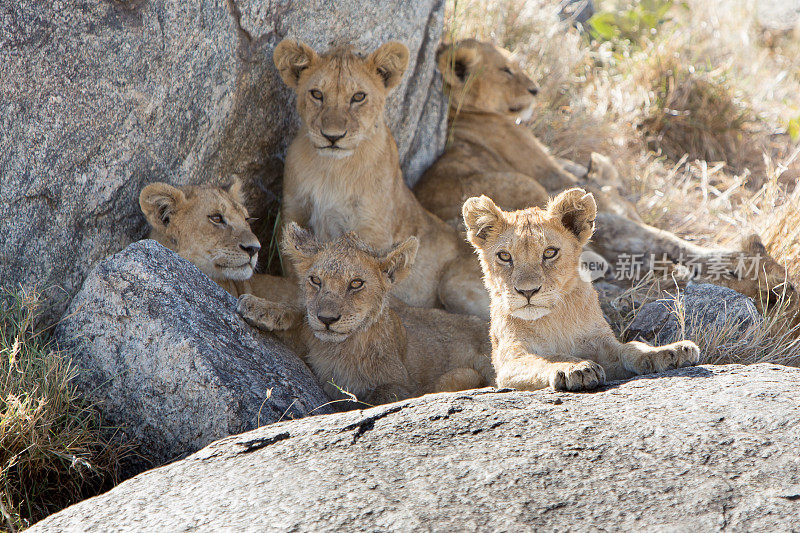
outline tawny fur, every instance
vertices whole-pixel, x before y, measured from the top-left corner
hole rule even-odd
[[[391,302],[389,292],[393,285],[402,281],[412,269],[418,246],[418,240],[413,236],[384,252],[377,252],[351,232],[323,245],[309,232],[292,223],[284,233],[284,253],[295,264],[300,280],[300,288],[305,296],[305,314],[295,313],[280,305],[247,295],[240,298],[238,310],[250,323],[267,330],[284,330],[300,337],[307,348],[304,358],[332,398],[344,398],[338,388],[353,394],[362,402],[374,405],[435,392],[463,390],[493,384],[494,374],[489,356],[488,323],[475,317],[453,315],[441,310],[414,308],[397,301]]]
[[[702,247],[682,239],[671,233],[642,223],[632,204],[623,199],[615,188],[621,183],[611,161],[598,154],[593,154],[590,169],[568,162],[567,167],[582,172],[577,176],[565,170],[564,165],[551,156],[526,125],[518,123],[530,115],[534,99],[535,85],[520,69],[508,52],[491,44],[470,39],[439,49],[438,64],[450,96],[449,128],[451,135],[447,150],[424,175],[414,190],[422,205],[436,215],[455,226],[460,224],[461,205],[468,197],[486,194],[503,209],[516,210],[532,206],[545,207],[548,196],[579,185],[593,193],[598,204],[597,230],[591,247],[613,265],[623,256],[637,255],[644,261],[643,272],[652,267],[651,257],[679,264],[693,259],[707,274],[711,268],[715,272],[713,279],[701,272],[697,278],[728,286],[761,302],[774,300],[776,291],[794,292],[794,287],[787,282],[786,270],[769,256],[756,235],[745,239],[741,250],[719,250]],[[730,274],[743,254],[749,260],[756,255],[760,257],[758,275],[744,277]]]
[[[230,187],[196,186],[176,187],[159,182],[148,185],[141,191],[139,200],[140,206],[151,228],[149,238],[156,240],[196,266],[235,297],[248,293],[282,302],[295,302],[297,298],[296,284],[287,278],[254,273],[260,247],[259,241],[250,229],[240,182],[234,182]]]
[[[529,390],[550,387],[572,391],[592,389],[609,379],[619,379],[698,363],[700,350],[691,340],[653,348],[641,342],[620,343],[604,319],[596,292],[590,283],[579,278],[578,268],[581,251],[592,235],[597,209],[593,196],[582,189],[574,188],[561,193],[544,209],[534,207],[521,211],[503,212],[486,196],[470,198],[463,205],[463,216],[469,240],[478,252],[486,286],[491,298],[491,323],[492,361],[496,371],[498,386]]]
[[[360,56],[349,48],[337,48],[319,56],[305,44],[284,39],[275,49],[274,61],[285,83],[296,91],[297,110],[302,120],[300,131],[288,149],[283,186],[282,218],[285,223],[294,222],[311,229],[319,240],[330,240],[352,231],[374,248],[385,248],[412,235],[419,237],[420,247],[415,267],[406,280],[395,289],[394,294],[410,306],[443,307],[451,311],[488,317],[488,299],[480,281],[480,270],[469,249],[456,231],[423,208],[403,181],[395,141],[384,120],[384,107],[387,95],[399,83],[408,62],[408,50],[403,44],[389,42],[368,56]]]

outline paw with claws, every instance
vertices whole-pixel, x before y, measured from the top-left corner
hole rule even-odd
[[[566,363],[558,364],[550,376],[550,385],[557,390],[578,391],[591,390],[596,388],[604,383],[606,378],[604,369],[598,364],[592,361],[582,361],[575,363]]]
[[[239,297],[236,311],[244,318],[244,320],[253,326],[266,331],[284,331],[289,329],[294,325],[297,313],[285,304],[268,301],[249,294],[245,294]]]

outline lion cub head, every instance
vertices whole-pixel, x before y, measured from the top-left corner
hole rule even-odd
[[[320,154],[335,157],[348,157],[363,140],[375,135],[376,128],[382,123],[385,100],[390,91],[399,84],[408,63],[409,52],[406,46],[397,42],[388,42],[367,56],[361,56],[348,47],[335,48],[320,56],[305,43],[284,39],[276,48],[273,55],[274,62],[284,82],[297,93],[297,110],[306,127],[309,139]]]
[[[538,92],[538,87],[520,68],[509,52],[490,43],[485,43],[472,39],[467,39],[451,45],[442,45],[437,54],[437,63],[451,97],[451,106],[458,109],[499,113],[514,119],[527,120],[532,114],[534,99]]]
[[[285,229],[282,246],[284,252],[296,266],[305,297],[307,322],[316,337],[321,340],[331,342],[341,342],[353,333],[365,330],[375,323],[382,311],[390,288],[408,275],[415,259],[418,246],[417,237],[410,237],[386,253],[373,250],[353,233],[348,233],[337,239],[324,244],[320,242],[308,231],[291,222]]]
[[[477,251],[484,273],[484,280],[492,300],[492,312],[498,311],[526,320],[535,320],[548,314],[579,281],[578,267],[581,251],[592,235],[597,209],[594,197],[582,189],[575,188],[563,192],[550,202],[546,210],[535,207],[519,211],[505,212],[498,208],[491,199],[485,196],[469,198],[463,205],[463,217],[466,225],[468,239]]]
[[[260,248],[258,240],[249,227],[247,210],[243,204],[241,185],[236,182],[228,188],[191,186],[177,188],[165,183],[154,183],[147,186],[141,191],[139,201],[141,209],[152,229],[150,237],[158,241],[198,267],[208,276],[216,280],[245,280],[252,277]]]

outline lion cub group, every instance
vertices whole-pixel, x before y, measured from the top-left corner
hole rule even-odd
[[[370,55],[359,55],[349,48],[336,48],[320,56],[303,43],[286,40],[277,45],[273,59],[284,82],[295,91],[302,125],[286,156],[282,209],[282,252],[289,260],[286,278],[254,273],[260,245],[250,229],[241,186],[219,187],[149,185],[140,194],[140,206],[152,228],[151,237],[185,257],[239,299],[238,310],[249,323],[275,333],[303,357],[332,398],[356,396],[364,404],[378,404],[434,392],[461,390],[489,385],[531,390],[549,386],[574,391],[596,388],[607,378],[616,379],[697,363],[700,355],[696,345],[688,341],[654,348],[639,342],[619,343],[604,319],[593,286],[578,276],[579,255],[593,234],[598,209],[594,194],[576,186],[585,184],[558,167],[542,148],[532,151],[531,175],[483,172],[461,182],[470,192],[491,194],[495,190],[531,208],[504,210],[486,196],[457,195],[443,211],[458,207],[463,217],[446,223],[426,209],[403,181],[395,141],[382,116],[387,95],[400,81],[408,62],[408,49],[400,43],[387,43]],[[523,75],[504,67],[500,74],[522,88],[504,100],[491,100],[497,109],[483,109],[487,121],[513,121],[529,111],[536,87]],[[453,176],[459,175],[457,159],[444,153]],[[440,69],[456,84],[459,76],[440,61]],[[546,204],[550,186],[565,186]],[[512,191],[532,190],[527,202]],[[547,169],[538,184],[536,168]],[[431,189],[430,175],[422,183]],[[486,190],[471,191],[476,183]]]

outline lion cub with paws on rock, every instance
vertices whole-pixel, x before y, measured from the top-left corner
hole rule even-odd
[[[441,310],[410,307],[391,297],[388,292],[411,272],[419,244],[416,237],[410,237],[385,252],[376,251],[351,232],[329,242],[323,243],[293,222],[284,229],[283,250],[293,263],[300,278],[300,290],[305,296],[305,313],[297,312],[279,302],[270,302],[247,294],[240,298],[238,310],[246,320],[257,327],[271,331],[286,330],[282,335],[300,335],[307,348],[305,359],[331,398],[344,398],[339,388],[356,396],[361,402],[374,405],[418,396],[428,393],[464,390],[494,384],[494,372],[489,355],[491,348],[487,334],[488,323],[475,317],[450,314]]]
[[[620,379],[698,363],[700,354],[698,346],[689,340],[655,348],[637,341],[622,344],[617,340],[602,314],[597,294],[591,283],[580,279],[578,267],[582,248],[592,236],[597,209],[593,195],[578,187],[561,193],[544,209],[536,207],[512,212],[501,211],[487,196],[468,198],[462,210],[469,240],[477,251],[491,300],[491,325],[492,359],[497,375],[497,386],[529,390],[551,386],[556,389],[575,391],[593,389],[610,379]]]

